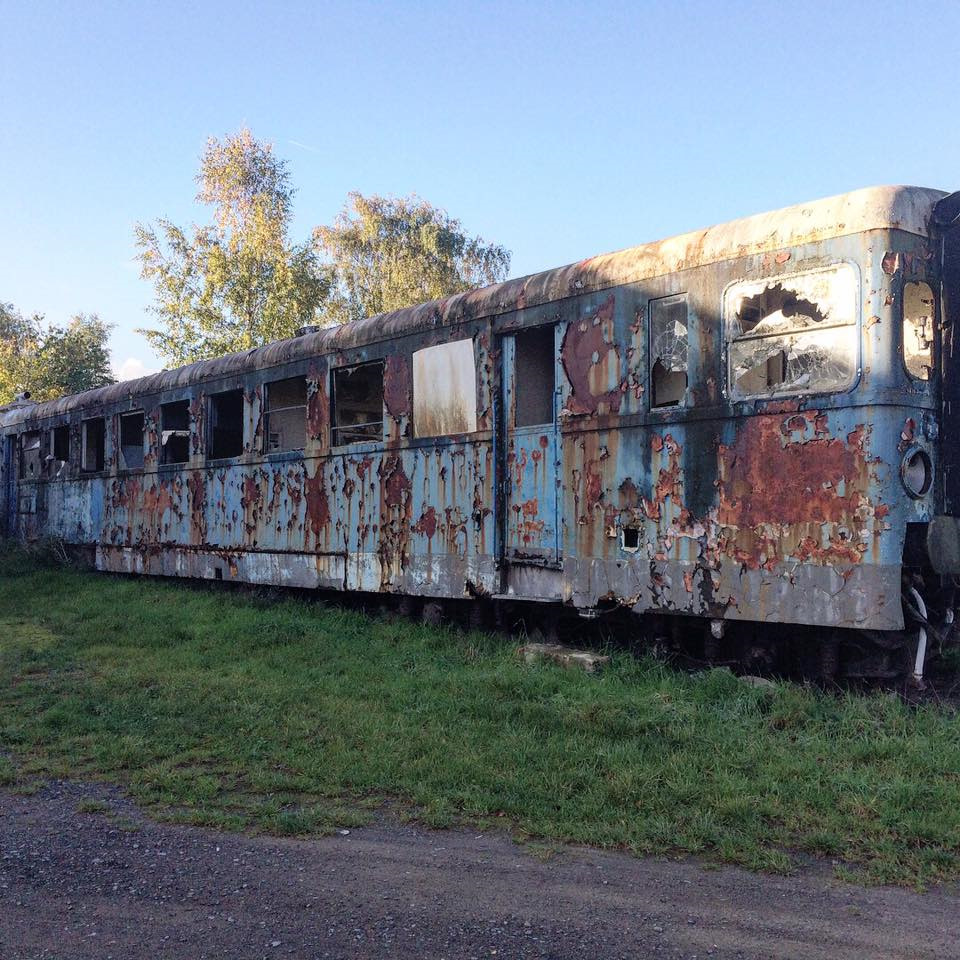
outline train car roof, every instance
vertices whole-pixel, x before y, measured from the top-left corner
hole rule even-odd
[[[411,333],[424,332],[606,288],[726,260],[877,229],[897,229],[926,236],[933,205],[947,194],[943,191],[909,186],[884,186],[867,188],[820,200],[800,204],[586,259],[569,265],[335,327],[326,328],[244,351],[34,405],[0,408],[0,426],[65,414],[73,409],[121,402],[133,396],[152,394],[394,338]]]

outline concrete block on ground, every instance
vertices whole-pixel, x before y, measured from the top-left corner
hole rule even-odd
[[[610,657],[590,651],[574,649],[560,644],[550,643],[534,643],[526,644],[518,648],[518,655],[523,658],[526,663],[533,664],[545,661],[553,662],[568,668],[577,668],[589,673],[596,673],[610,661]]]

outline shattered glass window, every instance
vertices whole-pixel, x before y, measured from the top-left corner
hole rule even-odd
[[[686,295],[679,295],[650,301],[650,368],[651,404],[654,408],[680,405],[684,402],[687,384],[689,344],[688,339],[688,311]]]
[[[905,366],[910,375],[916,379],[929,380],[932,372],[935,310],[934,292],[926,282],[909,282],[904,285],[903,302],[903,354]]]
[[[729,340],[729,379],[733,398],[741,398],[785,394],[835,391],[851,386],[856,376],[857,344],[857,274],[851,265],[841,264],[829,268],[771,280],[741,282],[728,289],[725,300],[726,329]]]

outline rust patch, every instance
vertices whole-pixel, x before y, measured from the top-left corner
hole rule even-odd
[[[384,377],[384,400],[388,413],[396,419],[409,415],[410,411],[412,386],[411,381],[411,368],[409,358],[401,355],[391,355],[385,360]]]
[[[417,522],[412,528],[415,533],[426,536],[430,541],[435,536],[437,528],[437,516],[435,508],[430,505],[423,513]]]
[[[405,472],[401,457],[393,457],[384,460],[382,470],[384,493],[384,504],[389,507],[403,507],[409,498],[411,489],[411,483]]]
[[[913,417],[908,417],[905,421],[903,430],[900,435],[900,441],[898,445],[898,451],[902,453],[906,450],[909,445],[914,441],[916,430],[916,422]]]
[[[257,478],[257,472],[243,477],[241,505],[244,511],[244,522],[247,535],[251,536],[258,526],[263,505],[263,492]]]
[[[306,507],[307,527],[314,538],[315,544],[319,544],[321,536],[325,533],[331,518],[328,498],[322,465],[318,465],[314,475],[306,477],[303,495]]]
[[[191,435],[191,446],[194,455],[201,455],[204,449],[205,393],[200,393],[190,402],[189,409],[190,418],[194,425]]]
[[[859,429],[848,435],[847,442],[820,437],[799,443],[785,443],[775,417],[749,418],[742,426],[734,444],[720,447],[718,452],[720,472],[718,519],[720,523],[742,528],[768,524],[787,524],[811,522],[852,522],[869,487],[868,465],[863,449],[864,432]]]
[[[571,387],[567,408],[572,415],[595,414],[599,412],[614,413],[619,412],[623,395],[620,383],[611,388],[607,386],[609,382],[610,364],[614,363],[613,375],[619,376],[619,354],[613,339],[612,326],[616,299],[611,293],[591,317],[586,317],[573,321],[569,324],[561,346],[561,362]]]
[[[892,275],[896,272],[900,265],[900,254],[888,250],[884,255],[881,262],[883,272],[888,275]]]
[[[307,407],[306,418],[308,438],[320,445],[323,450],[327,447],[327,430],[329,422],[329,399],[325,389],[322,375],[312,371],[307,381]]]
[[[187,484],[190,503],[190,524],[191,542],[195,544],[202,544],[206,542],[207,538],[206,507],[206,498],[207,482],[203,473],[197,471],[188,475]]]

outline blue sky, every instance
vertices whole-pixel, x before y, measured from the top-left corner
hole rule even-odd
[[[207,216],[193,201],[199,156],[207,135],[223,136],[246,124],[287,160],[297,192],[295,238],[306,238],[314,225],[332,222],[349,191],[420,195],[461,219],[468,229],[513,250],[513,276],[764,210],[883,182],[960,189],[960,129],[955,121],[960,62],[951,46],[960,32],[960,4],[892,3],[343,3],[25,3],[0,0],[0,300],[61,323],[76,311],[96,312],[114,325],[114,368],[127,375],[161,366],[134,328],[147,324],[151,291],[134,262],[133,225],[165,215],[184,226]]]

